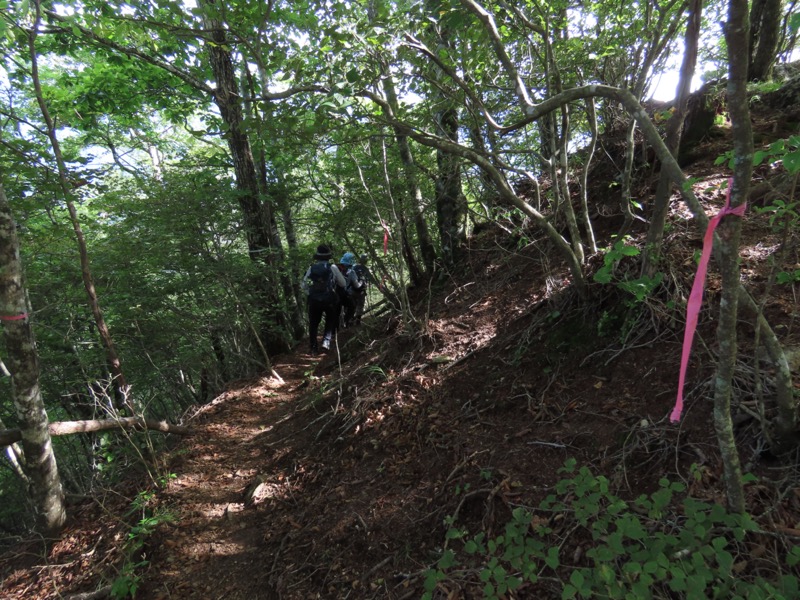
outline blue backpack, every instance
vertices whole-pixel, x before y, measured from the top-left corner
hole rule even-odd
[[[331,267],[328,263],[316,262],[311,266],[309,276],[310,281],[309,290],[309,298],[319,302],[328,303],[334,302],[336,299],[335,289],[336,283]]]

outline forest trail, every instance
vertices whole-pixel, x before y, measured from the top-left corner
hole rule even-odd
[[[191,437],[179,442],[168,468],[172,476],[165,491],[159,494],[159,507],[175,517],[174,524],[160,527],[158,537],[149,543],[149,566],[140,597],[158,599],[165,598],[270,598],[274,584],[270,558],[264,547],[265,530],[271,520],[256,508],[268,498],[284,498],[291,493],[291,476],[283,473],[275,461],[287,452],[297,435],[308,424],[295,419],[308,376],[320,360],[298,352],[278,358],[274,366],[284,382],[271,377],[245,383],[233,383],[230,390],[197,411],[188,422],[197,432]]]
[[[27,540],[0,558],[0,598],[7,600],[96,599],[126,578],[140,600],[236,600],[405,600],[422,597],[427,573],[443,557],[443,547],[453,548],[465,569],[436,583],[435,600],[483,598],[477,574],[484,556],[468,556],[463,541],[447,538],[451,527],[490,539],[503,533],[517,508],[535,509],[563,479],[568,459],[600,476],[613,493],[627,500],[657,491],[663,479],[684,483],[694,500],[723,505],[725,494],[710,402],[719,276],[711,272],[686,386],[687,406],[680,424],[671,424],[683,331],[674,307],[691,287],[701,240],[680,202],[675,204],[665,247],[670,285],[636,302],[620,286],[592,283],[589,301],[576,297],[565,268],[539,234],[509,220],[474,230],[456,276],[409,292],[416,325],[408,328],[397,314],[366,319],[363,326],[339,334],[338,350],[316,358],[304,353],[306,344],[272,362],[283,383],[267,377],[231,382],[220,396],[187,419],[196,434],[174,440],[157,471],[167,484],[158,488],[141,476],[98,487],[91,497],[72,507],[68,527],[45,557],[35,540]],[[782,532],[796,532],[800,523],[800,462],[767,456],[759,420],[750,413],[738,416],[736,432],[744,466],[760,480],[747,488],[748,511],[770,538],[733,544],[732,555],[748,570],[770,573],[786,553]],[[536,583],[520,587],[512,597],[522,600],[559,598],[573,570],[588,568],[589,531],[566,513],[554,521],[546,543],[560,551],[561,566]],[[752,291],[763,294],[772,266],[770,251],[781,242],[768,214],[753,210],[742,223],[742,273]],[[725,202],[719,186],[725,179],[714,162],[727,143],[717,136],[702,150],[708,159],[691,165],[697,192],[711,215]],[[789,350],[799,348],[793,287],[774,286],[764,310]],[[735,383],[739,399],[750,402],[757,387],[752,329],[744,323]],[[639,275],[637,259],[625,256],[616,264],[616,282]],[[619,223],[597,217],[597,232],[606,245]],[[754,124],[772,132],[775,113]],[[643,182],[640,197],[652,193],[656,180]],[[590,272],[601,267],[603,256],[590,257]],[[638,224],[630,243],[642,243],[643,230]],[[673,520],[647,521],[654,530]]]

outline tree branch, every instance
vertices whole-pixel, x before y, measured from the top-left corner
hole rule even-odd
[[[162,421],[139,417],[126,417],[115,419],[70,421],[49,423],[48,429],[51,436],[57,436],[117,429],[134,430],[150,430],[179,435],[190,435],[194,433],[192,429],[182,426],[175,425]],[[22,432],[18,429],[0,430],[0,447],[4,447],[22,440]]]

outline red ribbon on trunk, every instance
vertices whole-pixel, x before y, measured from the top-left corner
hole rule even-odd
[[[22,320],[28,317],[28,313],[24,313],[19,315],[13,316],[6,316],[0,315],[0,321],[15,321]]]
[[[733,181],[729,179],[725,203],[724,207],[710,221],[704,236],[702,253],[687,305],[686,323],[680,368],[678,388],[676,403],[670,416],[671,423],[680,420],[683,407],[683,391],[691,348],[699,317],[708,265],[713,245],[713,235],[719,223],[724,216],[731,215],[743,216],[746,209],[746,203],[734,208],[730,208],[730,194]]]

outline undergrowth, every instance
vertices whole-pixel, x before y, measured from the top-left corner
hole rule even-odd
[[[173,522],[175,518],[174,513],[152,505],[157,493],[149,489],[139,492],[131,504],[131,508],[125,516],[138,518],[130,527],[123,550],[124,558],[122,566],[118,575],[111,585],[110,596],[116,599],[135,598],[142,581],[142,571],[151,563],[144,548],[150,537],[161,524]],[[174,474],[169,474],[158,483],[163,487],[168,479],[174,478]]]
[[[719,504],[710,504],[685,495],[685,484],[661,479],[659,490],[629,502],[611,493],[606,477],[593,475],[587,467],[577,468],[575,459],[570,459],[560,471],[566,475],[535,511],[518,505],[501,535],[488,539],[484,531],[473,535],[451,524],[446,535],[448,542],[462,542],[460,550],[445,549],[435,567],[426,572],[424,600],[430,600],[464,582],[485,599],[516,597],[602,598],[632,600],[683,598],[690,600],[721,599],[790,599],[800,597],[797,568],[800,561],[800,547],[781,539],[782,547],[769,558],[755,558],[750,551],[759,536],[766,536],[748,514],[732,514]],[[578,542],[578,550],[566,551],[566,541]]]

